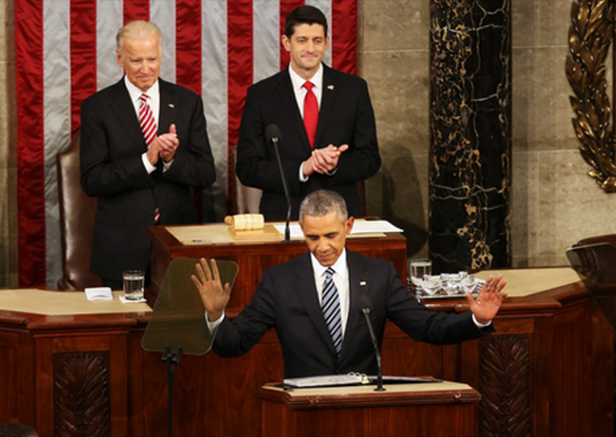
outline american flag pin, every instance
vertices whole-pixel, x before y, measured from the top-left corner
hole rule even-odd
[[[329,90],[334,90],[334,85],[328,85],[327,88]]]
[[[365,286],[367,285],[366,281],[360,281],[360,286]]]
[[[169,108],[173,108],[176,106],[174,104],[170,103],[169,102],[169,106],[168,104]]]

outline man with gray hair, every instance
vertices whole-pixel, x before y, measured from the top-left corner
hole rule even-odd
[[[91,273],[101,277],[103,284],[118,290],[122,285],[122,272],[126,270],[148,270],[150,254],[150,240],[146,233],[147,226],[158,224],[193,224],[197,217],[190,188],[205,189],[215,181],[215,169],[207,132],[202,99],[192,91],[159,78],[162,57],[162,33],[155,24],[145,21],[133,21],[119,30],[116,39],[117,44],[116,55],[118,64],[126,73],[119,82],[94,94],[84,101],[81,112],[81,184],[87,195],[99,198],[92,246]]]
[[[302,201],[300,209],[300,224],[310,252],[265,271],[251,302],[235,319],[225,318],[224,309],[230,297],[229,283],[222,286],[215,261],[208,262],[203,258],[197,266],[197,274],[192,276],[206,310],[206,322],[211,332],[215,332],[213,350],[222,357],[236,357],[248,352],[271,327],[275,328],[280,342],[285,364],[285,378],[347,373],[351,371],[375,375],[377,370],[368,327],[361,315],[362,301],[368,299],[373,305],[371,318],[378,340],[381,345],[387,319],[391,320],[413,339],[435,344],[448,344],[477,338],[495,332],[491,322],[507,294],[502,291],[506,283],[501,277],[489,277],[476,300],[467,293],[470,311],[459,314],[449,314],[428,309],[415,299],[401,282],[392,263],[358,254],[345,249],[346,238],[352,230],[354,219],[348,216],[344,199],[337,193],[322,190],[311,193]]]

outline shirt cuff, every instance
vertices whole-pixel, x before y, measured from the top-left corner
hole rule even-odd
[[[215,332],[219,325],[223,322],[225,317],[225,313],[223,311],[223,313],[216,321],[210,322],[207,315],[207,311],[204,316],[205,318],[206,325],[208,329],[211,334]]]
[[[153,173],[156,169],[156,166],[152,165],[149,161],[147,157],[147,153],[144,153],[141,155],[143,164],[148,174],[149,174]]]
[[[477,327],[481,329],[490,326],[492,323],[492,321],[490,321],[486,324],[479,323],[474,314],[472,314],[472,319],[474,323]]]
[[[305,161],[301,163],[299,170],[299,181],[302,182],[307,182],[309,178],[309,176],[304,176],[303,169],[303,167],[306,161]]]

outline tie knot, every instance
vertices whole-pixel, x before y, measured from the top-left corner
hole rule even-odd
[[[146,104],[147,103],[148,95],[144,93],[142,93],[140,97],[140,101],[142,104]]]
[[[326,277],[331,277],[333,276],[335,272],[333,268],[332,267],[328,267],[325,273]]]
[[[310,92],[314,85],[312,82],[308,81],[306,81],[303,86],[305,88]]]

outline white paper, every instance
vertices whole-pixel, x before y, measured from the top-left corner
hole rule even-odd
[[[123,295],[119,295],[119,298],[121,302],[125,304],[136,303],[141,303],[146,302],[146,299],[144,298],[137,300],[130,300],[126,299]]]
[[[113,296],[112,291],[110,287],[91,287],[89,288],[85,288],[85,292],[86,294],[87,300],[112,300]]]

